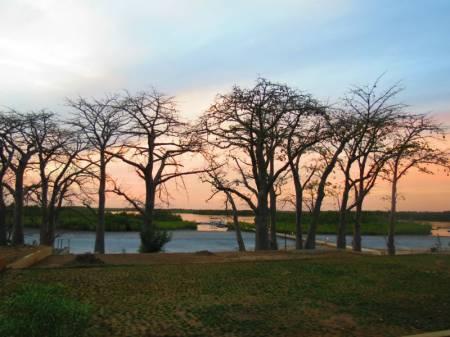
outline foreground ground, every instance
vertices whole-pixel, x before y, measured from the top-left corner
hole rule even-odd
[[[290,254],[286,260],[258,260],[227,263],[184,263],[141,265],[107,265],[95,267],[37,268],[18,272],[8,271],[0,277],[0,300],[20,284],[33,282],[58,283],[65,284],[76,298],[92,304],[96,310],[89,332],[91,336],[272,336],[398,336],[426,331],[450,329],[450,255],[425,255],[392,257],[368,256],[339,253],[323,253],[294,258]]]

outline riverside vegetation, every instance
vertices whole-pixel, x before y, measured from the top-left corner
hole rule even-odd
[[[241,205],[252,210],[255,236],[255,250],[278,250],[276,232],[295,233],[295,249],[315,249],[317,233],[337,233],[336,248],[347,248],[347,234],[352,233],[352,250],[362,251],[361,234],[386,234],[388,254],[395,255],[395,235],[401,233],[429,233],[425,225],[398,223],[397,201],[403,177],[413,169],[422,173],[450,170],[450,155],[445,142],[446,128],[427,114],[413,112],[398,99],[402,88],[397,84],[383,88],[380,77],[371,84],[351,87],[338,102],[323,102],[310,93],[263,78],[257,78],[253,87],[234,86],[227,92],[219,93],[209,107],[195,121],[189,122],[180,114],[175,97],[153,90],[132,92],[126,91],[94,98],[79,97],[65,100],[70,111],[63,116],[45,109],[22,112],[12,109],[0,112],[0,245],[24,245],[25,206],[40,207],[39,240],[41,244],[53,246],[57,225],[90,228],[95,221],[94,252],[105,253],[105,229],[136,229],[136,219],[140,220],[139,228],[143,252],[160,251],[169,238],[164,228],[176,229],[187,224],[159,219],[155,208],[157,204],[168,204],[171,197],[170,185],[183,186],[183,176],[194,175],[211,187],[211,194],[203,196],[208,199],[219,196],[231,206],[239,250],[245,251],[237,211]],[[388,183],[390,205],[387,226],[365,218],[366,198],[382,179]],[[118,217],[107,214],[108,200],[114,193],[141,216],[132,218],[122,216],[124,224],[118,225]],[[110,170],[113,163],[124,165],[135,173],[142,191],[129,189],[127,176],[114,176]],[[89,221],[63,216],[65,206],[82,204],[94,212]],[[324,220],[322,207],[327,199],[340,211],[339,217],[332,222]],[[277,217],[277,212],[287,202],[295,211],[295,224]],[[7,208],[15,209],[8,225],[5,216]],[[188,168],[187,161],[196,164]]]
[[[441,221],[450,218],[449,212],[400,212],[397,230],[398,235],[430,235],[432,226],[426,221]],[[167,230],[196,229],[196,222],[186,221],[177,213],[189,213],[209,215],[228,215],[225,210],[186,210],[176,209],[174,210],[157,210],[154,215],[154,220],[160,229]],[[94,231],[96,224],[96,216],[94,212],[86,208],[80,207],[63,207],[61,211],[58,225],[58,229],[69,230]],[[131,213],[124,209],[114,211],[110,210],[105,213],[105,227],[107,231],[139,231],[142,223],[142,216]],[[380,211],[364,211],[362,219],[362,235],[386,235],[389,213]],[[339,213],[335,211],[322,211],[319,219],[320,225],[318,229],[318,234],[336,234]],[[277,212],[278,232],[290,234],[295,233],[295,212]],[[41,215],[39,207],[26,207],[24,213],[24,222],[26,228],[39,228]],[[311,218],[311,214],[306,212],[303,214],[304,224],[304,231],[306,234]],[[254,225],[245,221],[240,223],[243,230],[254,231]],[[241,211],[240,216],[252,216],[250,211]],[[12,217],[12,209],[8,213],[8,217]],[[351,228],[347,228],[347,234],[351,234]],[[231,222],[229,227],[233,228]]]

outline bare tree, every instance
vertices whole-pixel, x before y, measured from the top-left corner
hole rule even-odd
[[[39,183],[40,188],[35,191],[36,199],[41,208],[42,216],[42,220],[40,234],[40,240],[41,244],[52,246],[55,238],[55,230],[58,213],[64,201],[70,201],[71,186],[79,185],[88,178],[91,173],[87,170],[93,166],[92,161],[81,158],[80,154],[87,149],[87,145],[79,130],[71,131],[63,128],[55,119],[53,113],[43,113],[37,121],[33,125],[31,129],[32,133],[37,145],[37,164],[40,178]]]
[[[59,155],[65,141],[60,129],[55,119],[54,114],[50,112],[42,111],[30,127],[30,133],[33,140],[36,145],[36,150],[37,164],[40,180],[39,179],[40,192],[39,194],[40,198],[39,203],[41,208],[42,216],[42,222],[40,228],[40,243],[45,245],[49,244],[48,239],[48,227],[49,223],[48,212],[48,203],[49,177],[49,166],[50,168],[50,172],[57,171],[57,168],[50,166],[53,158]],[[31,162],[30,164],[35,164]]]
[[[75,127],[83,134],[92,151],[87,157],[98,169],[96,176],[99,182],[98,191],[98,209],[97,213],[98,219],[96,229],[95,252],[101,253],[105,253],[105,210],[106,198],[107,166],[113,157],[110,151],[118,142],[121,135],[121,130],[125,123],[121,111],[115,105],[116,97],[106,97],[102,99],[94,99],[90,100],[80,97],[76,99],[67,101],[68,105],[76,111],[76,118],[70,123]]]
[[[233,220],[233,225],[235,230],[236,236],[236,240],[238,245],[239,251],[244,251],[246,250],[244,241],[242,237],[241,229],[238,217],[238,211],[235,200],[234,200],[231,186],[233,185],[233,182],[227,179],[227,175],[224,169],[227,167],[226,163],[218,164],[216,159],[209,157],[209,161],[208,159],[210,169],[204,172],[201,176],[202,181],[210,184],[213,190],[212,195],[207,199],[209,200],[219,193],[224,193],[226,200],[226,205],[230,204],[232,210]]]
[[[424,114],[415,114],[403,119],[402,122],[391,136],[391,155],[383,171],[383,178],[391,183],[391,205],[389,221],[387,246],[389,255],[395,255],[396,250],[395,245],[395,229],[398,194],[398,182],[412,169],[416,169],[420,172],[428,174],[433,173],[429,166],[442,166],[448,170],[450,167],[450,155],[448,151],[443,150],[438,147],[440,140],[445,137],[445,129],[431,118]]]
[[[229,163],[233,165],[239,178],[234,187],[229,187],[231,193],[241,198],[253,211],[255,215],[256,237],[255,250],[262,250],[270,249],[269,226],[269,195],[272,187],[277,180],[289,167],[289,162],[283,159],[283,146],[298,124],[310,98],[308,95],[301,94],[285,85],[273,83],[264,79],[259,79],[254,87],[246,90],[235,86],[230,94],[218,95],[216,101],[202,117],[202,122],[206,136],[206,141],[220,151],[225,151],[230,159]],[[273,168],[269,167],[273,162]]]
[[[329,111],[325,120],[326,136],[314,149],[320,156],[323,163],[317,173],[320,177],[316,179],[317,189],[315,195],[314,207],[312,211],[312,219],[308,231],[307,239],[305,245],[305,249],[315,249],[316,243],[316,235],[322,203],[326,195],[326,189],[328,184],[328,180],[334,169],[336,164],[348,141],[355,135],[352,127],[352,119],[340,110]]]
[[[295,208],[296,216],[296,249],[303,249],[302,224],[302,216],[304,200],[303,199],[303,192],[306,185],[307,187],[318,169],[318,163],[310,158],[306,160],[314,163],[302,167],[302,159],[310,153],[315,145],[327,137],[324,120],[325,108],[321,109],[317,108],[314,114],[304,116],[292,135],[287,140],[286,152],[289,165],[290,171],[294,185],[295,196],[294,197],[295,202],[293,204]]]
[[[115,153],[107,152],[111,155],[118,158],[135,169],[138,176],[143,180],[145,188],[145,198],[143,202],[116,185],[113,191],[126,199],[145,218],[141,233],[154,232],[153,218],[157,194],[167,191],[166,186],[171,180],[180,179],[187,175],[202,173],[203,169],[186,170],[182,161],[183,156],[190,153],[199,152],[201,144],[188,124],[180,121],[173,98],[154,91],[149,92],[142,92],[135,95],[127,94],[123,99],[116,103],[129,120],[128,129],[124,133],[128,139],[127,143],[121,145]]]
[[[354,135],[347,143],[339,162],[344,178],[344,186],[340,208],[340,217],[338,231],[337,248],[346,248],[346,225],[348,212],[355,207],[355,215],[353,231],[353,250],[361,252],[361,228],[363,204],[366,197],[375,185],[381,171],[389,157],[390,153],[387,147],[389,135],[393,132],[397,124],[401,122],[405,115],[403,111],[404,105],[393,101],[401,90],[397,84],[386,89],[378,90],[379,84],[379,79],[371,85],[353,88],[344,100],[344,108],[351,117],[353,122]],[[354,193],[354,202],[349,204],[349,198],[351,189]]]
[[[9,169],[14,153],[14,149],[8,152],[6,148],[7,144],[5,138],[10,132],[9,128],[9,124],[5,118],[4,114],[0,114],[0,246],[3,246],[7,244],[7,234],[8,230],[6,220],[7,205],[6,204],[7,192],[12,192],[11,183],[9,177]]]
[[[27,113],[25,114],[12,110],[2,116],[2,132],[3,150],[7,158],[9,158],[9,168],[13,174],[14,186],[9,185],[9,191],[13,195],[14,203],[14,213],[12,242],[15,246],[24,244],[23,216],[24,200],[27,189],[24,183],[25,172],[29,167],[30,160],[37,152],[37,148],[36,143],[31,131],[31,127],[39,118],[42,112],[34,113]],[[8,186],[2,181],[3,187]]]

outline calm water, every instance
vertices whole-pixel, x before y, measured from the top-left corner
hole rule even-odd
[[[429,249],[438,245],[438,240],[440,240],[440,245],[442,249],[450,249],[450,237],[442,237],[438,239],[437,237],[430,235],[426,236],[416,235],[397,235],[395,238],[396,248],[400,250],[407,250],[416,249],[420,250],[425,249]],[[387,237],[378,235],[368,236],[362,235],[362,245],[364,248],[381,249],[386,249]],[[317,235],[317,239],[334,243],[336,242],[336,235]],[[346,236],[347,241],[347,245],[351,245],[352,241],[352,236]]]
[[[213,252],[234,251],[238,250],[234,231],[222,232],[199,232],[192,230],[178,230],[172,232],[172,240],[164,247],[166,252],[194,252],[203,250],[207,250]],[[140,243],[139,232],[106,232],[105,237],[106,253],[137,253]],[[92,252],[94,247],[95,239],[95,232],[77,231],[68,231],[64,232],[60,232],[58,239],[64,240],[63,245],[67,246],[68,240],[70,240],[70,249],[71,253],[77,253]],[[254,250],[254,233],[248,233],[242,233],[247,250]],[[26,230],[26,243],[32,243],[39,240],[39,232],[36,230]],[[294,246],[295,244],[293,240],[287,240],[287,246]],[[284,239],[280,243],[284,248]]]
[[[178,230],[172,232],[172,239],[165,247],[165,252],[194,252],[204,250],[215,252],[226,251],[235,251],[238,249],[234,231],[222,232],[198,232],[194,230]],[[107,232],[105,236],[106,253],[133,253],[137,252],[140,244],[139,232]],[[440,244],[436,236],[400,235],[396,237],[396,243],[397,249],[429,249],[438,245],[446,249],[450,249],[450,237],[440,237]],[[72,253],[92,252],[94,247],[95,237],[95,232],[75,231],[60,231],[58,239],[63,240],[63,246],[67,246],[70,239],[70,249]],[[362,236],[362,244],[364,248],[386,249],[386,236]],[[202,222],[207,222],[214,218],[224,218],[226,217],[182,213],[181,216],[184,220]],[[253,250],[255,237],[254,233],[243,232],[243,237],[247,250]],[[39,231],[30,229],[26,231],[26,242],[31,244],[39,239]],[[316,239],[335,243],[336,239],[336,235],[318,235]],[[294,241],[289,239],[285,241],[287,247],[292,247],[295,245]],[[252,222],[253,217],[240,217],[241,221]],[[279,238],[279,244],[280,248],[284,248],[285,244],[284,238]],[[351,244],[352,240],[352,236],[347,236],[347,244]]]

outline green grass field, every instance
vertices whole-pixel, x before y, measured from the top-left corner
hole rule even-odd
[[[111,266],[86,268],[34,269],[17,272],[8,272],[1,276],[0,301],[20,285],[28,283],[64,284],[75,298],[94,306],[95,314],[90,324],[89,335],[110,337],[143,336],[307,336],[398,336],[425,331],[450,329],[450,256],[438,255],[379,257],[335,253],[324,257],[286,261],[144,266]]]

